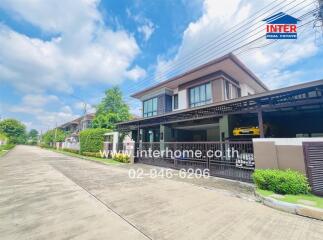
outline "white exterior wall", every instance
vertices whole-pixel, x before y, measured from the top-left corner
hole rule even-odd
[[[63,142],[62,145],[63,150],[65,148],[75,150],[80,150],[80,143],[78,142]]]
[[[254,94],[256,93],[254,89],[252,89],[249,85],[245,84],[240,84],[241,91],[241,95],[242,97],[244,96],[248,96],[250,94]]]
[[[183,89],[185,90],[178,91],[178,109],[176,110],[180,110],[188,108],[187,99],[187,89]]]

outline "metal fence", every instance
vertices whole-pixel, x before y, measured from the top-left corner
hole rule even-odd
[[[242,181],[249,182],[251,181],[251,174],[253,173],[255,165],[254,160],[253,147],[252,142],[233,142],[227,141],[225,142],[153,142],[155,143],[145,142],[136,144],[135,153],[135,162],[176,169],[201,169],[202,171],[205,169],[209,169],[210,175]]]

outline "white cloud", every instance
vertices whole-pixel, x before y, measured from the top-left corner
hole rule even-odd
[[[27,1],[11,0],[4,0],[0,2],[0,7],[22,19],[38,27],[43,31],[53,36],[48,40],[28,36],[17,32],[4,25],[0,25],[0,73],[2,80],[10,82],[20,90],[26,92],[41,92],[46,89],[70,92],[74,85],[81,85],[97,83],[118,84],[127,79],[132,70],[131,65],[140,51],[139,47],[133,36],[123,30],[114,31],[104,25],[101,14],[97,9],[98,1],[92,0],[67,0],[62,3],[55,0],[44,1],[40,0]]]
[[[57,125],[59,125],[72,120],[80,116],[74,113],[70,106],[64,104],[59,100],[57,96],[53,95],[47,95],[49,96],[38,94],[26,94],[22,99],[20,104],[13,106],[7,106],[5,110],[8,112],[18,114],[23,114],[23,115],[33,119],[33,121],[28,121],[28,129],[33,128],[40,130],[45,130],[53,128]],[[55,103],[55,110],[51,110],[50,105]]]
[[[126,72],[126,76],[130,79],[136,81],[140,79],[145,77],[146,75],[146,71],[138,66],[135,66],[134,68],[129,71]]]
[[[272,2],[268,0],[257,1],[245,0],[232,0],[220,1],[204,0],[203,5],[203,13],[200,18],[195,21],[190,23],[184,32],[182,41],[176,54],[172,57],[159,56],[157,59],[155,77],[156,81],[161,81],[218,57],[224,55],[234,49],[234,45],[238,43],[241,45],[262,35],[265,29],[262,21],[265,16],[259,16],[253,21],[256,25],[244,31],[253,30],[253,34],[260,30],[259,33],[253,36],[250,34],[244,36],[241,34],[233,38],[234,34],[225,38],[225,33],[229,29],[242,21],[251,21],[257,11]],[[279,86],[284,86],[297,82],[304,73],[301,71],[293,71],[287,69],[296,64],[301,60],[314,56],[319,50],[315,43],[314,34],[303,34],[299,29],[299,39],[296,41],[283,40],[270,46],[247,52],[238,57],[260,77],[270,87],[275,88]],[[312,5],[305,7],[306,3],[302,3],[291,11],[286,11],[289,13],[301,9],[295,16],[300,16],[301,14],[315,7]],[[291,6],[283,8],[285,10],[297,5],[302,0],[296,0]],[[266,13],[270,15],[276,13],[278,8],[274,8],[270,13]],[[210,42],[215,40],[217,39],[217,43],[210,47]],[[286,81],[285,78],[295,78],[295,81]],[[208,50],[202,51],[204,46],[209,46]],[[309,25],[307,30],[313,26]],[[308,21],[304,19],[304,23]],[[281,76],[282,74],[286,77]]]
[[[127,16],[135,21],[139,26],[137,27],[137,31],[143,35],[143,39],[147,42],[150,38],[151,36],[154,32],[156,28],[155,24],[149,19],[140,14],[133,14],[128,7],[126,10]]]
[[[138,32],[142,33],[145,41],[148,41],[155,30],[154,26],[150,21],[149,23],[138,27]]]
[[[79,115],[78,114],[74,114],[69,108],[69,106],[64,106],[59,108],[55,111],[48,111],[44,108],[39,108],[41,107],[36,108],[32,106],[24,105],[14,107],[10,107],[9,111],[13,113],[22,113],[26,115],[29,115],[33,117],[33,121],[30,121],[30,124],[28,124],[28,128],[34,128],[40,130],[45,130],[54,128],[56,125],[60,125],[64,123],[72,120],[79,117]]]
[[[53,95],[49,95],[45,96],[40,94],[34,94],[36,95],[30,94],[23,96],[23,104],[28,105],[34,107],[41,107],[51,102],[59,102],[59,100],[57,96]]]
[[[43,111],[42,114],[40,114],[36,115],[36,119],[39,123],[40,124],[35,124],[35,122],[33,122],[33,126],[36,126],[38,130],[39,129],[45,130],[55,128],[53,127],[58,126],[62,124],[77,118],[80,116],[67,111],[64,108],[57,111],[51,112]]]

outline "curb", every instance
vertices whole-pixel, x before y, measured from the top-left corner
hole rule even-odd
[[[280,201],[276,199],[269,197],[265,197],[255,192],[255,194],[259,201],[265,205],[272,208],[289,213],[305,217],[307,217],[323,221],[323,209],[297,204],[285,202]]]
[[[81,155],[77,156],[73,156],[68,154],[70,152],[64,152],[58,151],[55,149],[53,149],[41,148],[44,149],[57,153],[70,157],[78,158],[80,159],[87,160],[87,161],[96,163],[101,164],[106,166],[110,166],[115,165],[115,166],[122,165],[122,163],[118,164],[113,164],[105,163],[91,159],[90,159],[85,156]],[[57,151],[52,151],[55,150]]]

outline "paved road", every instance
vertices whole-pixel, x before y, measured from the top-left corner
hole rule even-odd
[[[55,153],[34,147],[19,146],[0,160],[0,239],[7,239],[185,239],[231,239],[261,239],[286,240],[323,239],[323,222],[292,215],[268,208],[256,202],[236,197],[226,191],[201,187],[190,183],[174,180],[145,178],[141,179],[128,179],[128,169],[116,166],[108,166]]]

